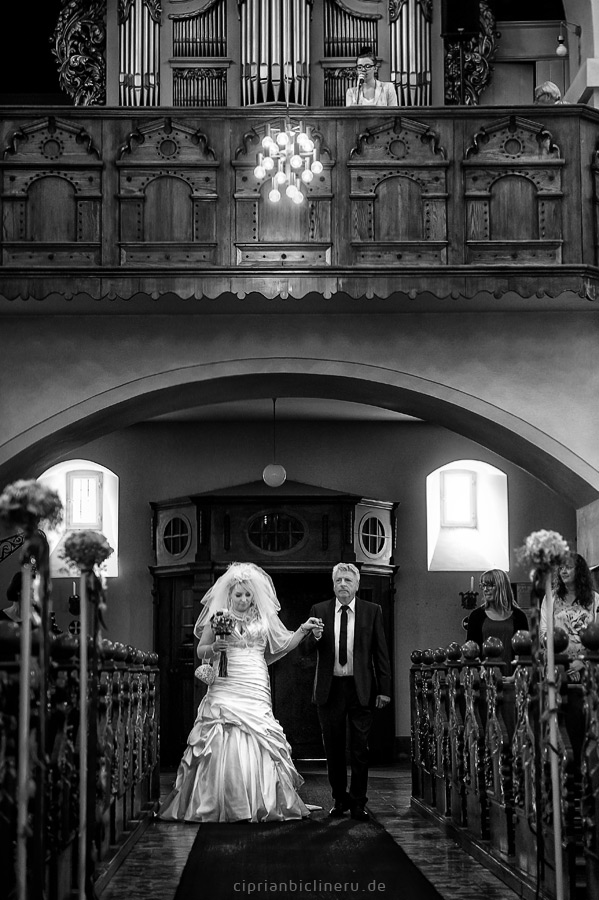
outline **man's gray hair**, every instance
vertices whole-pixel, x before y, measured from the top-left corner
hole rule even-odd
[[[332,571],[332,576],[333,582],[339,572],[351,572],[359,583],[360,579],[360,571],[355,565],[341,562],[335,565]]]

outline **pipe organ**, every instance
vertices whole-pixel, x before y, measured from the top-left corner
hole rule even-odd
[[[105,5],[87,0],[70,0],[67,13],[60,14],[53,37],[54,53],[59,64],[61,85],[77,104],[145,107],[158,105],[192,107],[245,106],[273,103],[343,107],[347,90],[355,81],[355,59],[363,47],[370,46],[382,63],[380,78],[394,82],[401,106],[422,106],[431,104],[431,44],[432,0],[287,0],[107,0]]]
[[[155,106],[159,104],[159,57],[161,12],[160,0],[119,0],[118,14],[119,34],[119,58],[120,62],[119,79],[119,101],[121,106]]]

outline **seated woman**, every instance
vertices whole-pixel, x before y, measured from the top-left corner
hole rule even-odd
[[[583,663],[580,657],[583,648],[580,635],[588,625],[596,620],[599,610],[599,594],[594,591],[592,576],[585,559],[579,554],[573,554],[569,561],[559,566],[554,575],[554,626],[561,628],[568,634],[569,642],[566,652],[571,662],[567,673],[570,681],[579,682]],[[540,628],[541,636],[547,633],[547,616],[546,597],[541,603]]]
[[[381,82],[374,76],[378,69],[378,63],[371,47],[365,47],[360,50],[356,62],[356,68],[358,76],[358,81],[357,85],[348,89],[346,93],[346,106],[385,106],[398,107],[397,91],[391,82]]]
[[[514,655],[511,644],[512,637],[518,630],[528,630],[528,621],[524,612],[515,604],[512,590],[508,575],[503,570],[491,569],[481,574],[480,585],[483,595],[484,603],[469,615],[467,629],[467,640],[474,640],[481,649],[484,642],[489,636],[501,639],[503,646],[502,661],[506,664],[505,675],[512,676],[512,662]]]
[[[202,599],[204,609],[197,620],[194,632],[199,639],[198,657],[217,657],[225,651],[227,659],[227,675],[217,675],[200,704],[177,775],[174,795],[160,812],[162,818],[194,822],[279,821],[306,817],[310,811],[296,792],[303,782],[292,761],[290,748],[282,728],[273,715],[267,665],[288,653],[311,631],[322,635],[322,623],[312,616],[293,633],[284,627],[278,616],[280,605],[271,579],[262,569],[252,563],[233,563]],[[216,611],[228,611],[235,622],[231,635],[224,637],[214,633],[212,620]]]

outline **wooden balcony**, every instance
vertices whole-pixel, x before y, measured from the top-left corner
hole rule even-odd
[[[93,299],[174,294],[186,298],[258,295],[302,298],[309,294],[357,298],[474,297],[481,293],[552,299],[564,293],[594,300],[599,289],[599,111],[582,106],[490,108],[451,107],[386,110],[291,108],[290,120],[311,128],[323,169],[304,189],[304,203],[269,202],[270,179],[255,178],[256,155],[267,124],[281,125],[286,109],[278,104],[247,109],[213,109],[5,108],[0,110],[2,213],[0,292],[7,299],[87,294]]]

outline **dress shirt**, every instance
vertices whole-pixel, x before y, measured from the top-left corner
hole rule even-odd
[[[335,676],[353,676],[353,655],[354,641],[355,619],[355,596],[347,606],[348,611],[347,626],[347,665],[341,666],[339,662],[339,646],[341,611],[343,605],[337,598],[335,606],[334,635],[335,645],[335,660],[333,674]]]

